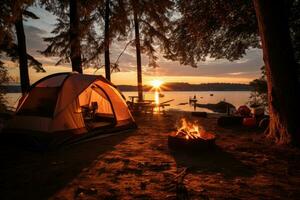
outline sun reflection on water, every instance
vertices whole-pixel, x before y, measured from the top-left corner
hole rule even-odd
[[[158,105],[160,101],[160,97],[159,94],[160,94],[158,90],[155,90],[154,95],[155,104]]]

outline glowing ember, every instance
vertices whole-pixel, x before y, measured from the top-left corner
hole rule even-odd
[[[202,126],[197,125],[197,124],[192,122],[188,122],[185,118],[183,118],[179,121],[181,122],[181,126],[179,127],[175,136],[184,138],[188,140],[191,139],[201,139],[205,140],[214,139],[215,137],[215,135],[211,133],[205,131]]]

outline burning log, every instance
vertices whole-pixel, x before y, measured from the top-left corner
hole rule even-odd
[[[181,119],[181,125],[176,133],[172,133],[169,137],[168,139],[169,147],[178,150],[182,149],[185,150],[210,149],[215,146],[215,134],[207,132],[200,126],[195,123],[190,122],[186,121],[183,117],[183,119]]]
[[[177,132],[177,136],[180,136],[181,135],[186,137],[186,139],[192,138],[193,139],[197,139],[196,135],[195,137],[194,134],[195,133],[191,133],[187,130],[182,129]]]

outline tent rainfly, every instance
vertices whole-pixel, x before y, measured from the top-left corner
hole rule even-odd
[[[93,137],[102,133],[111,133],[136,127],[134,120],[128,108],[124,97],[111,82],[107,81],[104,77],[93,75],[86,75],[75,73],[58,73],[46,77],[38,81],[31,86],[28,92],[21,97],[14,116],[7,124],[5,129],[7,133],[15,133],[28,136],[33,135],[35,139],[43,138],[43,140],[51,138],[51,142],[59,143],[63,143],[80,140]]]

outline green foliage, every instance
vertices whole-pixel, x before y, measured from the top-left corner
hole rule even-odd
[[[264,65],[263,67],[261,67],[262,76],[258,79],[256,79],[250,82],[250,86],[253,88],[253,92],[252,90],[249,100],[249,105],[250,103],[251,107],[262,106],[266,108],[268,107],[268,92],[266,76],[265,67]]]
[[[188,1],[182,0],[177,0],[177,11],[179,16],[174,22],[174,30],[172,33],[169,51],[166,51],[166,58],[174,60],[179,60],[181,64],[197,67],[197,61],[203,61],[208,57],[219,59],[227,59],[231,61],[239,59],[245,55],[247,49],[252,48],[260,48],[257,22],[252,0],[246,0],[242,1],[238,0],[192,0]],[[289,13],[291,36],[293,42],[296,58],[299,64],[300,54],[300,4],[299,0],[288,0],[287,5]]]
[[[207,0],[203,1],[193,0],[189,1],[179,0],[177,2],[177,8],[180,15],[178,19],[175,20],[175,27],[172,35],[170,45],[171,43],[170,51],[166,52],[166,57],[173,60],[179,60],[181,64],[188,65],[197,66],[197,62],[201,60],[204,61],[208,56],[214,58],[219,59],[224,58],[230,60],[236,60],[242,57],[250,47],[255,48],[259,47],[259,39],[257,35],[258,31],[254,9],[251,0],[242,1],[238,0]]]
[[[139,23],[140,29],[141,49],[142,53],[146,54],[149,59],[149,67],[157,67],[157,60],[158,58],[156,53],[156,47],[160,47],[160,51],[169,51],[168,49],[170,45],[169,36],[171,34],[172,30],[171,16],[173,12],[174,6],[173,1],[169,0],[155,0],[151,1],[143,0],[130,0],[130,4],[128,8],[128,13],[131,13],[133,16],[133,12],[137,12],[138,16]]]
[[[129,18],[126,12],[126,8],[127,2],[124,0],[110,0],[109,3],[109,44],[115,41],[123,41],[127,39],[127,35],[130,34],[130,26],[131,26]],[[88,48],[89,52],[88,57],[86,57],[86,62],[89,63],[99,64],[93,66],[98,69],[104,66],[100,64],[101,62],[101,57],[105,50],[105,35],[104,31],[105,23],[105,0],[100,0],[91,15],[91,17],[93,20],[93,28],[95,33],[94,37],[95,44],[94,42],[95,48]],[[118,62],[119,58],[114,62],[110,62],[111,72],[116,72],[120,70]],[[126,44],[125,48],[128,46]],[[121,51],[121,56],[123,53]]]
[[[298,64],[300,65],[300,1],[298,0],[289,0],[290,3],[289,8],[289,20],[290,30],[292,42],[294,49],[295,54],[295,58]],[[300,70],[300,67],[299,68]]]
[[[14,42],[4,39],[2,44],[0,46],[0,50],[6,54],[11,60],[11,61],[16,62],[18,61],[18,49],[17,51],[18,46]],[[37,71],[35,72],[46,72],[41,63],[32,56],[29,54],[27,54],[27,56],[29,67],[31,67]]]
[[[156,46],[160,45],[161,48],[166,47],[169,42],[167,36],[171,33],[170,22],[170,18],[174,3],[170,0],[156,0],[152,1],[142,0],[110,0],[110,44],[115,40],[119,41],[128,40],[130,45],[134,45],[132,32],[133,26],[133,12],[135,9],[138,13],[140,25],[141,49],[149,58],[149,66],[156,67],[157,63]],[[98,1],[80,1],[80,10],[81,15],[80,19],[81,23],[80,32],[81,44],[83,63],[85,67],[97,67],[101,66],[101,56],[104,52],[104,39],[103,32],[105,20],[105,0]],[[42,0],[41,3],[46,9],[54,14],[58,17],[56,26],[52,31],[53,37],[49,37],[44,39],[49,45],[45,50],[40,53],[46,56],[57,56],[60,58],[56,64],[66,63],[70,63],[69,25],[68,10],[68,1],[48,0]],[[111,62],[111,67],[113,71],[119,71],[118,66],[118,58],[115,63]]]
[[[71,62],[70,57],[71,50],[70,47],[70,34],[69,5],[69,1],[49,0],[42,0],[41,5],[58,17],[57,22],[55,27],[51,33],[55,36],[44,38],[44,39],[48,44],[47,48],[40,52],[46,56],[58,56],[59,58],[56,64],[57,65]],[[99,58],[95,55],[94,51],[98,50],[100,47],[98,43],[99,38],[97,36],[95,29],[94,19],[95,15],[93,14],[97,5],[97,1],[78,1],[79,10],[81,15],[80,18],[79,37],[81,42],[82,60],[84,67],[97,66],[99,63]]]
[[[2,86],[9,81],[9,79],[6,68],[4,67],[2,62],[0,60],[0,112],[5,112],[7,109],[6,103],[7,103],[4,97],[5,93],[5,91]]]
[[[13,62],[17,62],[18,58],[18,47],[14,38],[14,26],[13,26],[15,22],[21,14],[25,17],[25,20],[29,18],[32,19],[40,19],[33,13],[26,9],[35,2],[32,0],[13,1],[4,0],[0,5],[0,54],[5,53],[7,57],[9,57]],[[29,67],[33,67],[37,72],[46,72],[42,65],[39,61],[29,54],[27,54],[27,58],[29,62]],[[0,57],[1,60],[1,54]]]
[[[99,1],[79,1],[79,9],[81,14],[80,19],[80,35],[82,55],[82,60],[84,67],[90,67],[99,68],[101,65],[101,55],[104,51],[104,38],[103,34],[104,20],[104,14],[105,4],[104,0]],[[45,50],[40,53],[46,56],[57,56],[60,58],[56,64],[58,65],[64,63],[70,63],[70,53],[69,30],[70,25],[69,22],[69,6],[68,1],[45,0],[41,2],[44,7],[58,17],[56,26],[52,31],[53,37],[49,37],[44,39],[49,45]],[[116,38],[119,40],[124,39],[128,32],[129,21],[125,11],[124,2],[123,0],[112,0],[110,8],[111,9],[110,26],[110,42]],[[113,64],[113,70],[118,64]]]
[[[13,39],[12,22],[11,24],[12,19],[11,14],[11,9],[10,2],[6,0],[0,3],[0,44],[2,44],[3,40],[6,39],[6,41],[9,37],[9,41],[12,41]],[[1,50],[0,48],[0,52],[1,54]]]

